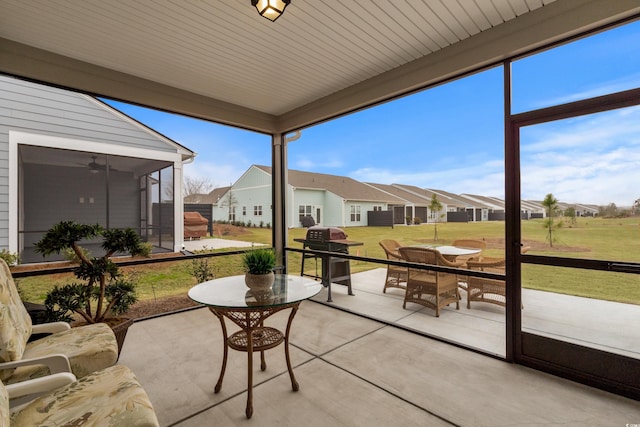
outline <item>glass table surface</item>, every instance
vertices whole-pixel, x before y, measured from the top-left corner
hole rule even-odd
[[[481,253],[481,249],[475,248],[467,248],[448,245],[440,245],[424,244],[422,245],[411,245],[411,247],[417,247],[435,249],[439,251],[442,255],[449,256],[474,255],[473,254]]]
[[[188,295],[191,299],[199,303],[214,307],[227,308],[249,308],[272,307],[294,303],[310,298],[318,294],[322,288],[322,284],[310,278],[294,275],[276,274],[274,284],[268,291],[255,293],[245,285],[245,275],[232,276],[216,279],[201,283],[189,289]]]

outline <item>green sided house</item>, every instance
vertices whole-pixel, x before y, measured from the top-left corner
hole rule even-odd
[[[344,227],[369,225],[368,216],[370,212],[390,211],[395,205],[404,205],[405,200],[348,177],[299,171],[288,169],[287,195],[288,228],[303,227],[303,218],[312,217],[314,223],[326,226]],[[225,194],[220,196],[214,208],[214,220],[237,221],[252,225],[269,224],[272,213],[271,196],[272,168],[267,166],[252,165],[228,190]]]

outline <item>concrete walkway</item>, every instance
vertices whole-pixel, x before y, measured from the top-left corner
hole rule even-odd
[[[242,248],[257,246],[263,246],[262,244],[242,241],[214,238],[209,238],[205,239],[185,240],[183,244],[185,250],[192,252],[199,250]]]

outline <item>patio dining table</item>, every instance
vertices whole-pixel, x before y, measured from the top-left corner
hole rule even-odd
[[[468,248],[449,245],[441,245],[424,244],[420,245],[410,245],[413,247],[418,247],[435,249],[439,251],[447,260],[451,261],[455,261],[458,256],[467,255],[474,255],[480,253],[482,250],[478,248]]]

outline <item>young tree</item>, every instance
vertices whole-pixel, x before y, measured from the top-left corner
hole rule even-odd
[[[614,218],[618,216],[618,209],[615,203],[610,203],[606,206],[600,206],[599,209],[599,215],[602,217],[607,217]]]
[[[547,220],[545,221],[545,225],[548,230],[547,236],[551,247],[553,246],[553,238],[552,231],[554,227],[554,222],[553,218],[558,210],[558,200],[552,195],[554,194],[548,193],[545,197],[542,203],[547,209]]]
[[[236,216],[232,215],[235,207],[238,203],[238,202],[233,193],[231,189],[224,195],[223,201],[221,206],[225,206],[228,207],[228,220],[231,222],[235,221],[235,217]]]
[[[214,186],[210,179],[206,178],[197,178],[184,175],[184,197],[191,195],[198,194],[207,194],[213,190]]]
[[[575,225],[577,222],[576,211],[574,207],[568,207],[564,212],[564,216],[570,218],[571,225]]]
[[[637,198],[633,204],[632,209],[632,213],[636,215],[640,215],[640,198]]]
[[[434,218],[434,241],[438,241],[437,225],[442,207],[442,205],[437,198],[437,194],[433,193],[428,207],[431,211],[432,218]]]

